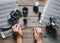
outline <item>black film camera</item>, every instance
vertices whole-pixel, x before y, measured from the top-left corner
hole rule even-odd
[[[49,21],[50,21],[46,26],[46,31],[47,35],[48,35],[53,38],[56,39],[57,35],[57,30],[56,32],[57,27],[56,22],[57,21],[55,17],[50,17]]]
[[[14,11],[12,11],[10,15],[10,19],[8,21],[9,24],[12,25],[16,24],[18,21],[21,15],[21,12],[18,10]]]

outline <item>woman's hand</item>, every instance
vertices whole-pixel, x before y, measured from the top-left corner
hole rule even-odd
[[[17,24],[12,27],[14,34],[15,32],[16,38],[17,43],[22,43],[22,35],[23,37],[21,28],[20,24]]]
[[[22,37],[22,32],[20,24],[17,24],[12,27],[14,34],[15,32],[16,37]]]
[[[42,35],[42,31],[41,28],[37,27],[35,28],[34,29],[34,37],[37,43],[42,43],[42,38],[41,40]]]

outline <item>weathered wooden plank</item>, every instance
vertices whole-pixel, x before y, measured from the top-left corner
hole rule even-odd
[[[34,5],[36,0],[21,0],[23,1],[19,0],[18,0],[18,4],[21,5]],[[45,5],[46,1],[47,0],[42,0],[44,1],[40,1],[40,5]]]

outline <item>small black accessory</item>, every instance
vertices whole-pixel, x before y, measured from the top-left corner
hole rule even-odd
[[[41,16],[41,12],[39,12],[38,17],[38,22],[40,20]]]
[[[27,24],[27,19],[23,19],[24,25],[25,27]]]
[[[38,6],[33,6],[33,13],[34,11],[37,15],[38,11]]]
[[[23,7],[22,11],[23,15],[23,17],[27,17],[28,15],[28,8],[27,7]]]

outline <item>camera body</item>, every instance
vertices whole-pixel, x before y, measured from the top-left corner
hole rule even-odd
[[[54,17],[50,17],[49,19],[49,23],[47,23],[46,27],[49,27],[50,29],[55,28],[54,29],[58,28],[57,23],[56,25],[57,19]],[[50,28],[50,27],[51,27],[52,28]]]
[[[18,10],[14,11],[12,11],[10,15],[10,20],[9,18],[8,22],[10,25],[16,25],[14,24],[18,23],[18,21],[21,15],[21,12]]]
[[[54,28],[58,27],[57,26],[56,23],[57,19],[54,17],[50,17],[49,21],[50,19],[50,25]]]
[[[47,35],[53,38],[53,36],[56,40],[57,33],[56,29],[57,29],[56,21],[57,21],[55,17],[50,17],[49,21],[50,21],[46,26],[46,31]]]

